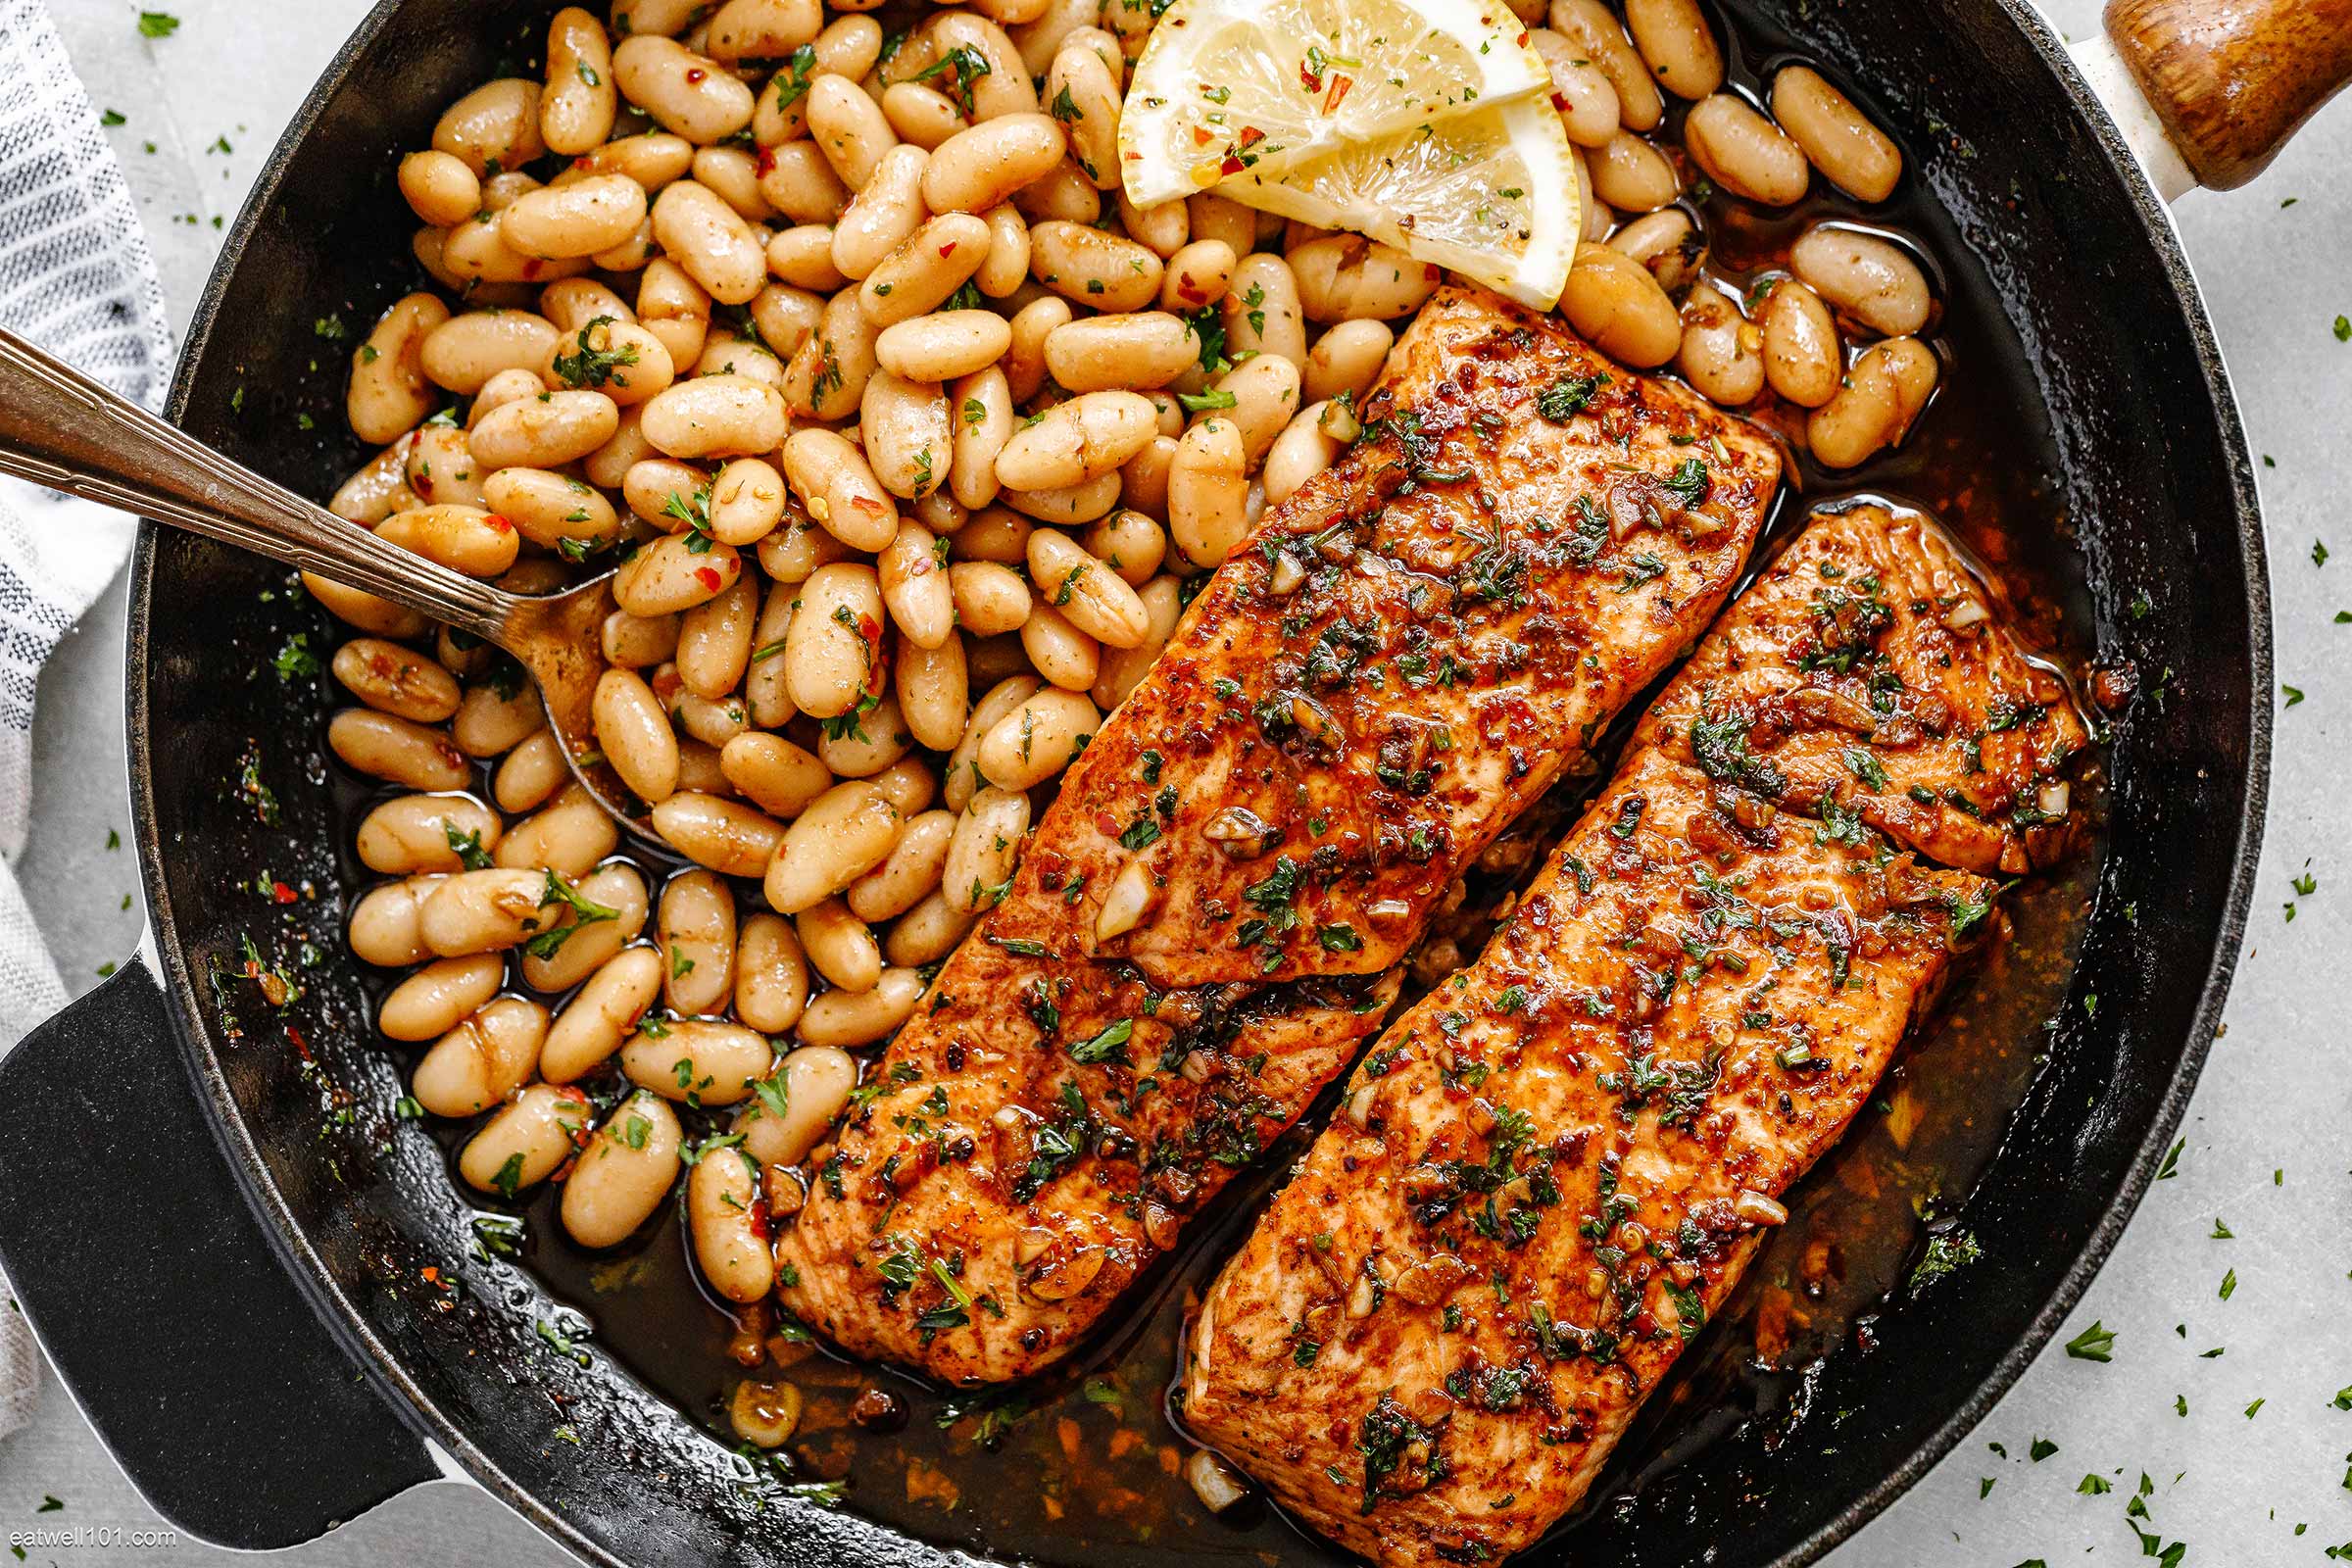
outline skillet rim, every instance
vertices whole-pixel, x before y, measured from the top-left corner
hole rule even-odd
[[[2274,628],[2266,545],[2251,453],[2223,354],[2177,228],[2110,116],[2082,75],[2064,42],[2027,0],[1991,0],[1992,10],[2021,33],[2114,169],[2187,330],[2228,469],[2247,596],[2249,656],[2248,748],[2233,863],[2190,1028],[2135,1156],[2097,1224],[2026,1330],[1951,1415],[1886,1474],[1764,1568],[1803,1568],[1851,1537],[1915,1484],[1981,1423],[2047,1345],[2106,1262],[2146,1193],[2200,1078],[2242,952],[2265,826],[2273,749]],[[157,807],[150,775],[149,636],[159,527],[142,519],[132,560],[125,656],[125,737],[132,824],[158,971],[172,1002],[173,1026],[237,1181],[294,1267],[290,1271],[330,1332],[358,1351],[368,1370],[466,1475],[562,1546],[591,1563],[626,1568],[625,1562],[504,1471],[412,1378],[319,1257],[269,1170],[216,1054],[186,1021],[203,1015],[160,864]],[[379,0],[335,53],[280,134],[228,231],[192,315],[167,399],[167,417],[180,423],[226,290],[293,158],[364,55],[403,7],[404,0]]]

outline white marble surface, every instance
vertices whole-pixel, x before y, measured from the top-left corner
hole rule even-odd
[[[2231,365],[2262,472],[2277,601],[2279,677],[2307,695],[2279,716],[2276,775],[2253,930],[2221,1040],[2192,1105],[2177,1178],[2158,1184],[2066,1332],[2101,1320],[2118,1335],[2111,1365],[2068,1358],[2054,1343],[1973,1437],[1830,1562],[1838,1568],[1980,1568],[2140,1560],[2143,1549],[2124,1511],[2142,1471],[2154,1481],[2145,1525],[2203,1564],[2320,1564],[2352,1537],[2352,1413],[2330,1402],[2352,1379],[2352,1081],[2340,1058],[2352,908],[2342,767],[2352,749],[2352,447],[2343,440],[2352,357],[2331,326],[2352,305],[2352,107],[2319,118],[2262,181],[2235,195],[2191,195],[2177,211]],[[168,0],[184,24],[167,40],[140,38],[132,0],[49,0],[94,101],[127,117],[111,134],[141,196],[173,312],[185,321],[220,239],[281,124],[365,8],[360,0]],[[41,688],[35,834],[21,872],[71,986],[83,989],[137,937],[131,856],[107,841],[128,823],[120,734],[123,602],[119,584],[54,662]],[[443,1484],[405,1495],[288,1559],[310,1565],[556,1564],[569,1559],[478,1492]],[[35,1427],[0,1445],[0,1528],[154,1525],[53,1382]],[[2041,0],[2057,25],[2079,37],[2096,24],[2097,0]],[[190,1544],[160,1552],[170,1562],[226,1560]],[[2078,1491],[2087,1471],[2115,1482],[2105,1496]],[[2042,1462],[2028,1457],[2037,1437],[2059,1445]],[[2289,882],[2308,873],[2319,891],[2298,898]],[[2315,565],[2315,540],[2338,559]]]

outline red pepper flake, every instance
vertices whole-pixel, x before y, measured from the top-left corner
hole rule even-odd
[[[1239,156],[1229,155],[1221,162],[1219,173],[1228,175],[1240,172],[1247,167]]]
[[[939,253],[941,257],[945,258],[953,255],[959,243],[952,240],[940,247]]]
[[[514,524],[502,514],[492,512],[486,518],[487,525],[497,532],[506,533],[514,531]]]
[[[542,270],[544,264],[540,259],[533,258],[525,261],[520,270],[526,280],[536,278]]]
[[[297,901],[298,895],[294,889],[282,881],[273,881],[271,893],[274,902],[279,905],[290,905]]]
[[[286,1026],[286,1035],[298,1053],[306,1061],[313,1059],[313,1054],[306,1040],[297,1027],[290,1024]]]
[[[757,156],[755,166],[757,174],[764,175],[772,172],[776,164],[776,156],[774,147],[761,146]]]
[[[1524,29],[1517,35],[1516,43],[1523,47],[1529,44],[1531,35],[1528,30]]]
[[[714,594],[724,588],[724,580],[716,568],[706,565],[695,568],[694,574],[698,582]]]
[[[1322,111],[1326,115],[1335,113],[1351,88],[1353,78],[1344,75],[1334,77],[1330,91],[1326,98]]]
[[[1115,818],[1106,810],[1098,811],[1096,822],[1097,829],[1106,836],[1116,836],[1119,830]]]
[[[1557,112],[1566,113],[1570,105],[1563,94],[1555,90],[1550,96],[1551,103]]]
[[[691,85],[698,85],[706,78],[708,74],[700,68],[690,68],[685,74],[685,80]]]
[[[1298,74],[1304,89],[1310,93],[1322,91],[1323,83],[1319,74],[1310,71],[1306,64],[1302,62],[1299,68]]]
[[[1433,284],[1442,280],[1442,270],[1434,265],[1425,265],[1425,279]]]
[[[1237,137],[1237,145],[1245,151],[1265,138],[1265,132],[1253,126],[1244,126]]]
[[[583,171],[593,168],[593,161],[588,155],[576,156],[572,161],[572,168]]]
[[[1195,125],[1192,130],[1197,145],[1205,145],[1214,139],[1211,132],[1202,126]]]

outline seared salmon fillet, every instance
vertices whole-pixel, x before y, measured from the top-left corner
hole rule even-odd
[[[1407,331],[1363,410],[1366,439],[1279,507],[1199,592],[1166,651],[1068,771],[1004,900],[943,966],[928,1000],[877,1061],[777,1244],[783,1305],[853,1352],[903,1361],[962,1385],[1025,1376],[1065,1353],[1226,1181],[1344,1070],[1396,995],[1396,967],[1460,871],[1695,639],[1738,582],[1779,479],[1774,448],[1680,387],[1637,376],[1601,359],[1553,320],[1480,292],[1443,289]]]
[[[1782,808],[1836,820],[1848,813],[1933,860],[1984,873],[2017,873],[2065,858],[2076,838],[2064,769],[2089,737],[2065,683],[2054,670],[2030,659],[2011,635],[1999,586],[1974,572],[1934,523],[1873,504],[1818,515],[1742,595],[1644,717],[1635,745],[1654,745]]]
[[[1670,687],[1608,787],[1591,804],[1484,954],[1403,1015],[1368,1053],[1337,1116],[1203,1298],[1189,1332],[1180,1415],[1190,1431],[1236,1461],[1304,1523],[1381,1564],[1493,1561],[1528,1546],[1583,1497],[1640,1404],[1739,1279],[1762,1230],[1786,1219],[1779,1199],[1845,1130],[1990,907],[1995,884],[1970,870],[1934,868],[1831,790],[1775,789],[1786,809],[1759,795],[1755,770],[1692,759],[1683,713],[1699,681],[1687,672]],[[1817,521],[1712,632],[1690,667],[1745,675],[1775,664],[1733,658],[1733,649],[1806,650],[1758,630],[1811,619],[1820,567],[1877,563],[1880,595],[1909,604],[1926,588],[1910,574],[1943,559],[1883,511]],[[1790,776],[1814,736],[1790,726]],[[1904,692],[1936,685],[1908,667]],[[1980,622],[1952,636],[2006,636]]]

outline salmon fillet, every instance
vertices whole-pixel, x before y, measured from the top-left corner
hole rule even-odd
[[[1493,1561],[1530,1545],[1583,1497],[1644,1397],[1733,1288],[1788,1190],[1842,1134],[1991,907],[1995,884],[1971,870],[1923,866],[1918,850],[1998,865],[2013,847],[2028,771],[2059,757],[2080,722],[2041,687],[1997,619],[1936,625],[1937,600],[1982,591],[1924,525],[1874,507],[1816,520],[1740,601],[1651,710],[1627,757],[1481,956],[1408,1011],[1369,1052],[1338,1115],[1204,1297],[1189,1331],[1180,1416],[1309,1526],[1381,1564]],[[1997,815],[1905,813],[1894,780],[2004,802]],[[1812,690],[1876,704],[1876,727],[1819,720],[1793,695]],[[1991,727],[1982,682],[2048,706],[2029,721]],[[1961,735],[1982,739],[1992,785],[1959,763]],[[1840,754],[1860,749],[1889,775],[1882,788]],[[1891,608],[1850,617],[1846,594]]]
[[[926,1004],[884,1052],[776,1244],[784,1307],[854,1353],[906,1362],[958,1386],[1024,1376],[1065,1353],[1208,1200],[1343,1071],[1396,997],[1398,966],[1453,880],[1565,767],[1589,764],[1592,739],[1699,634],[1737,583],[1779,480],[1775,449],[1683,389],[1615,368],[1551,320],[1479,292],[1446,288],[1407,330],[1363,411],[1367,439],[1287,501],[1200,591],[1166,652],[1069,770],[1003,902],[944,965]]]

